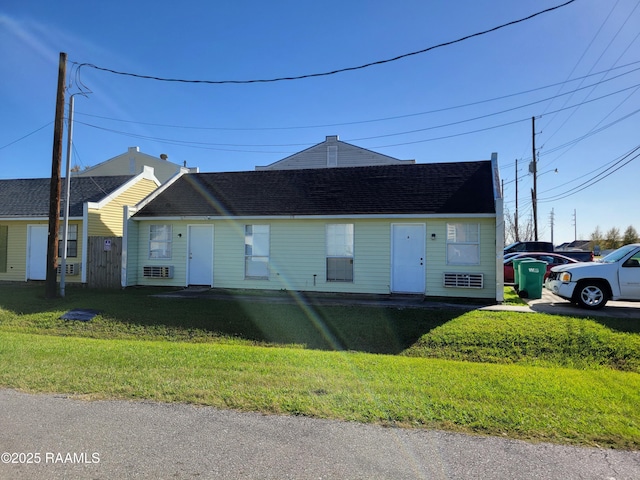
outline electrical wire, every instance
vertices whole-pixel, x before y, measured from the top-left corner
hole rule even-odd
[[[620,0],[617,0],[615,4],[609,12],[609,13],[600,26],[598,30],[593,37],[574,66],[570,73],[569,72],[568,79],[574,73],[578,66],[585,56],[602,30],[604,26],[608,21],[618,4]],[[554,121],[555,117],[554,115],[547,124],[550,124]],[[561,87],[558,92],[559,94],[563,87]],[[566,99],[567,103],[570,99],[570,97]],[[551,104],[550,102],[549,107],[550,109]],[[543,114],[547,112],[544,110]]]
[[[258,153],[276,153],[289,154],[293,152],[271,151],[245,150],[218,148],[213,147],[226,146],[247,146],[245,145],[223,144],[204,142],[199,142],[183,140],[162,138],[120,131],[99,126],[79,121],[74,121],[74,123],[115,134],[126,136],[128,137],[154,141],[170,145],[175,145],[210,150],[235,152]],[[301,145],[308,146],[308,144],[292,144],[288,145],[253,145],[258,147],[281,146],[296,146]]]
[[[598,183],[611,175],[630,163],[634,160],[640,157],[640,152],[621,165],[617,165],[626,159],[631,155],[640,149],[640,145],[638,145],[619,160],[609,167],[604,171],[579,185],[563,193],[550,197],[540,199],[536,200],[540,203],[543,203],[560,200],[566,198],[582,191]],[[615,165],[618,168],[611,170]]]
[[[1,150],[21,141],[38,132],[49,126],[55,122],[51,121],[41,127],[5,145],[0,147],[0,151]]]
[[[640,1],[629,15],[623,24],[609,42],[606,47],[601,53],[594,63],[593,66],[589,72],[590,73],[611,46],[624,27],[640,4]],[[572,117],[574,115],[577,113],[578,109],[572,111],[562,123],[549,138],[549,139],[556,135]],[[587,100],[597,87],[597,83],[584,99]],[[565,103],[568,102],[571,97],[569,97]]]
[[[575,79],[502,96],[459,105],[426,111],[381,118],[358,121],[317,125],[279,127],[246,127],[242,128],[226,127],[203,127],[162,124],[119,119],[77,112],[76,114],[96,118],[117,122],[167,128],[198,130],[239,131],[295,130],[296,129],[304,129],[321,128],[362,124],[387,121],[438,113],[469,107],[535,92],[573,81],[577,81],[585,78],[609,72],[614,69],[593,73],[585,77],[579,77]],[[596,86],[606,82],[615,80],[632,73],[639,71],[640,67],[638,67],[605,80],[567,92],[550,97],[531,103],[500,112],[493,113],[497,114],[547,101],[551,101],[562,96],[569,95],[578,91]],[[623,68],[640,63],[640,61],[636,61],[619,67],[613,69]]]
[[[172,139],[139,135],[98,126],[89,123],[77,121],[77,123],[90,127],[122,135],[167,143],[175,145],[190,146],[196,148],[221,147],[291,147],[310,146],[306,143],[302,144],[295,143],[291,144],[235,144],[200,142]],[[408,131],[344,140],[349,142],[356,141],[371,140],[405,135],[454,126],[457,125],[487,118],[530,106],[545,101],[541,100],[505,110],[458,121]],[[430,142],[486,131],[527,121],[531,121],[529,117],[474,130],[427,139],[384,145],[380,145],[370,148],[384,148]],[[634,88],[640,88],[640,83],[632,86],[594,98],[582,103],[573,105],[548,113],[552,114],[560,111],[578,107],[586,103],[591,103]],[[227,150],[216,148],[208,148],[213,150],[238,151],[256,153],[279,153],[277,152],[267,152],[240,150]]]
[[[264,79],[242,80],[194,80],[173,78],[169,78],[118,71],[113,69],[98,66],[88,63],[82,63],[78,64],[78,71],[83,67],[88,67],[98,70],[124,76],[135,77],[135,78],[168,82],[211,84],[219,85],[222,84],[237,84],[270,83],[282,81],[288,81],[327,76],[363,69],[374,66],[394,62],[409,57],[425,53],[438,48],[448,46],[468,40],[472,38],[482,36],[513,25],[530,20],[538,16],[558,9],[566,6],[576,1],[570,0],[564,3],[538,12],[523,18],[516,20],[479,32],[472,34],[450,41],[435,45],[416,51],[407,53],[391,58],[372,62],[360,65],[319,73]]]

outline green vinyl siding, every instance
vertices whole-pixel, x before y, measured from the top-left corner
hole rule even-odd
[[[8,245],[8,225],[0,225],[0,273],[6,273],[7,269],[7,265],[8,251],[7,253]]]
[[[391,228],[396,219],[268,219],[197,221],[154,221],[150,220],[130,221],[136,225],[130,231],[131,239],[129,247],[136,251],[128,253],[128,285],[187,286],[188,240],[188,225],[214,224],[214,238],[213,283],[215,288],[389,294],[391,277]],[[495,298],[495,221],[491,218],[456,218],[455,222],[480,224],[480,265],[451,266],[446,264],[446,219],[426,219],[412,219],[408,222],[426,225],[425,295],[488,298]],[[354,263],[353,282],[328,282],[326,278],[326,225],[336,223],[352,223],[354,227]],[[267,278],[245,278],[245,225],[269,225],[269,273]],[[172,226],[172,259],[149,259],[149,225],[169,222]],[[484,289],[443,288],[443,272],[484,273]],[[173,279],[152,279],[143,277],[142,272],[145,265],[173,266]],[[436,234],[435,241],[431,237],[432,232]]]
[[[453,220],[433,220],[427,223],[426,246],[426,296],[446,296],[480,298],[495,298],[496,280],[495,222],[493,218],[457,218]],[[480,224],[480,265],[448,265],[446,258],[446,247],[447,223],[469,223]],[[454,273],[483,273],[484,288],[480,289],[470,288],[451,288],[443,286],[443,272]],[[435,241],[430,237],[435,233],[437,235]]]

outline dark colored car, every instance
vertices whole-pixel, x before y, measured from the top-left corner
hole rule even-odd
[[[504,247],[504,254],[519,252],[550,252],[548,253],[554,252],[554,248],[553,244],[549,242],[537,241],[519,241]]]
[[[515,255],[510,255],[504,262],[504,283],[514,283],[514,277],[513,260],[517,258],[531,258],[537,260],[543,261],[547,263],[544,279],[547,278],[552,267],[572,263],[578,263],[577,260],[556,253],[542,252],[528,252]]]

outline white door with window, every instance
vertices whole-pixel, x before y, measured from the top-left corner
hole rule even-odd
[[[425,293],[425,231],[426,229],[424,224],[393,224],[391,244],[392,251],[391,260],[391,290],[395,293]]]
[[[48,225],[28,225],[27,248],[27,267],[26,265],[27,280],[46,280],[47,260],[48,234]]]
[[[213,225],[192,225],[188,227],[188,285],[204,285],[213,286],[213,261],[214,239],[214,229]]]

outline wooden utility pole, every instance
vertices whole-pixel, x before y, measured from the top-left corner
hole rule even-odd
[[[530,171],[533,175],[532,203],[533,209],[534,233],[534,240],[538,242],[538,226],[537,203],[537,158],[535,144],[535,117],[532,117],[532,162],[530,167]]]
[[[65,93],[66,65],[67,53],[60,52],[59,65],[54,131],[51,178],[50,187],[49,222],[47,252],[47,265],[45,286],[46,290],[45,294],[46,298],[55,298],[57,294],[57,263],[60,211],[62,144],[64,117]]]
[[[515,163],[515,216],[514,220],[515,228],[515,241],[520,241],[518,221],[519,212],[518,203],[518,161],[516,158]]]

